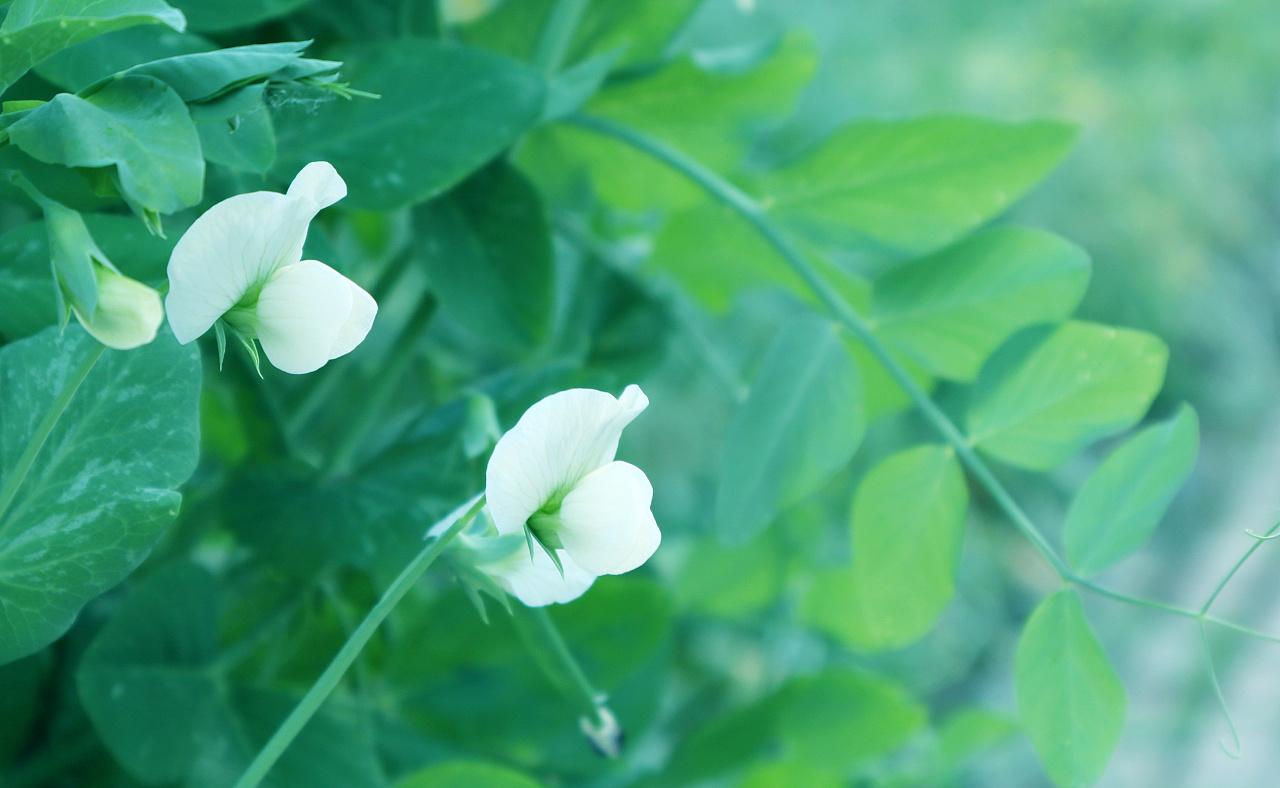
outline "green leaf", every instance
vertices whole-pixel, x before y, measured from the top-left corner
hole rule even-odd
[[[1089,282],[1090,260],[1081,249],[1047,232],[1021,228],[999,228],[982,232],[941,251],[896,268],[874,280],[870,319],[878,335],[893,347],[917,360],[926,369],[937,376],[960,381],[972,380],[988,356],[1015,331],[1037,323],[1059,322],[1069,317],[1079,303]]]
[[[129,594],[120,610],[103,628],[83,656],[76,678],[81,701],[100,738],[116,760],[136,779],[149,785],[183,781],[186,785],[212,788],[232,784],[296,701],[290,694],[231,681],[218,663],[219,587],[205,569],[189,564],[171,564],[149,576]],[[365,719],[330,701],[301,732],[271,773],[272,786],[344,785],[383,786]]]
[[[954,594],[954,582],[962,544],[967,495],[963,474],[951,449],[939,446],[922,446],[895,453],[871,470],[860,484],[854,499],[852,523],[853,561],[851,569],[818,576],[805,602],[805,616],[839,635],[858,649],[888,649],[906,646],[931,630]]]
[[[784,703],[778,722],[779,736],[789,756],[806,764],[845,773],[879,757],[887,755],[905,744],[928,721],[925,708],[897,685],[876,675],[848,669],[831,669],[824,673],[795,680],[783,690]]]
[[[1087,480],[1073,501],[1067,515],[1064,536],[1067,555],[1073,566],[1085,575],[1096,573],[1138,550],[1152,535],[1176,494],[1193,471],[1199,447],[1198,419],[1192,407],[1184,405],[1173,419],[1146,428],[1129,439],[1112,453]]]
[[[61,334],[55,328],[0,348],[0,664],[41,649],[66,631],[83,605],[127,576],[144,558],[177,513],[181,497],[175,490],[195,469],[198,446],[197,404],[200,385],[199,355],[194,346],[182,348],[165,332],[148,346],[126,352],[105,350],[74,325]]]
[[[949,716],[940,727],[938,733],[939,752],[944,768],[949,771],[955,771],[983,751],[1007,741],[1019,730],[1015,721],[1005,714],[977,707],[963,708]]]
[[[821,244],[901,255],[923,254],[941,248],[999,214],[1048,173],[1067,152],[1076,134],[1072,126],[1054,122],[1006,123],[971,117],[944,116],[900,121],[859,121],[841,129],[812,151],[754,181],[753,190],[773,216]]]
[[[169,85],[183,101],[188,103],[205,101],[251,82],[273,78],[292,79],[298,75],[313,76],[331,73],[341,67],[339,62],[303,58],[302,53],[310,44],[309,40],[240,46],[205,52],[187,53],[142,63],[126,69],[118,76],[135,75],[152,77]]]
[[[286,104],[275,117],[280,156],[275,172],[285,181],[311,160],[329,160],[346,179],[351,192],[347,202],[353,207],[387,210],[425,200],[444,192],[500,153],[538,120],[544,99],[543,81],[535,72],[513,61],[478,50],[426,40],[402,39],[343,50],[344,76],[354,87],[379,94],[381,99],[332,100],[318,106],[311,103]]]
[[[5,274],[0,279],[0,336],[12,340],[30,336],[58,321],[54,287],[51,279],[48,239],[43,220],[18,226],[0,236],[0,260],[5,260]],[[174,239],[166,240],[150,234],[140,222],[130,216],[85,214],[83,218],[96,243],[125,275],[150,284],[157,284],[163,280]]]
[[[1022,723],[1049,776],[1060,785],[1086,785],[1099,780],[1120,737],[1124,721],[1126,702],[1123,686],[1085,618],[1077,593],[1064,589],[1043,601],[1027,622],[1017,648],[1014,667],[1017,699]]]
[[[1129,428],[1144,415],[1163,381],[1168,353],[1166,346],[1156,337],[1143,332],[1075,321],[1059,325],[1028,328],[1013,337],[988,360],[974,385],[967,420],[968,433],[973,444],[986,453],[1012,465],[1037,470],[1051,470],[1096,440]]]
[[[815,491],[854,456],[865,431],[861,383],[858,371],[833,323],[806,315],[787,324],[778,334],[766,354],[747,399],[737,409],[725,439],[716,506],[716,528],[723,541],[742,542],[763,530],[779,513]]]
[[[277,148],[273,122],[264,99],[265,83],[259,83],[244,87],[211,102],[195,105],[190,108],[200,139],[204,157],[209,161],[237,171],[264,174],[274,162]]]
[[[203,187],[204,163],[197,131],[182,100],[165,84],[149,77],[127,76],[111,82],[87,98],[63,93],[25,116],[7,129],[13,144],[37,160],[72,167],[115,167],[122,193],[135,207],[164,214],[199,204]]]
[[[106,78],[142,63],[214,49],[216,45],[199,36],[153,25],[145,25],[116,31],[86,41],[64,50],[44,61],[34,70],[41,78],[69,92],[78,93]]]
[[[184,30],[185,22],[183,14],[161,0],[13,0],[0,27],[0,94],[6,90],[32,67],[63,49],[97,36],[128,27],[145,24],[164,24],[178,31]]]
[[[746,70],[711,69],[691,56],[683,57],[646,76],[609,85],[588,102],[584,111],[644,132],[678,148],[712,168],[725,173],[737,169],[747,154],[750,127],[766,119],[785,117],[814,71],[816,60],[813,44],[799,37],[786,39],[766,60]],[[549,194],[569,194],[585,173],[598,196],[615,207],[638,211],[691,207],[707,200],[701,189],[653,158],[619,142],[573,126],[549,126],[532,134],[519,151],[519,163]]]
[[[433,239],[424,252],[431,283],[446,313],[481,339],[504,348],[527,349],[542,344],[550,331],[553,306],[553,255],[546,213],[536,189],[517,171],[505,163],[492,165],[469,179],[450,194],[423,207],[417,217],[417,228],[422,237]]]
[[[307,4],[311,0],[173,0],[173,4],[184,12],[192,29],[203,32],[217,32],[246,27],[285,15]]]
[[[502,766],[475,761],[451,761],[435,764],[404,777],[395,784],[397,788],[456,788],[461,785],[470,788],[539,788],[540,783],[518,772]]]

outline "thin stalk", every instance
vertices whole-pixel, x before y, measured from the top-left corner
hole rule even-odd
[[[1240,569],[1264,543],[1280,533],[1280,522],[1276,522],[1264,535],[1249,534],[1255,539],[1252,545],[1248,548],[1219,582],[1207,599],[1200,610],[1201,614],[1207,614],[1209,610],[1230,581]]]
[[[89,353],[73,373],[38,425],[35,432],[0,491],[0,520],[12,504],[38,456],[61,417],[105,351],[105,346],[98,344]],[[5,529],[5,524],[0,524],[0,535]]]
[[[566,688],[576,704],[580,706],[581,713],[594,721],[598,719],[601,695],[592,685],[545,607],[530,608],[526,615],[533,623],[537,630],[537,634],[544,642],[568,681]]]
[[[484,499],[481,495],[468,510],[460,516],[437,538],[427,543],[385,591],[344,643],[327,667],[281,724],[235,784],[235,788],[252,788],[259,785],[273,766],[338,685],[378,628],[451,542],[472,520],[484,505]]]
[[[534,64],[547,76],[553,75],[559,70],[567,53],[577,26],[587,6],[587,0],[558,0],[552,8],[537,45],[534,55]]]
[[[623,142],[672,168],[705,190],[708,194],[734,211],[754,228],[803,280],[834,317],[861,342],[907,394],[916,408],[951,447],[973,476],[1010,520],[1064,581],[1118,602],[1212,624],[1259,639],[1280,643],[1279,637],[1208,615],[1208,606],[1198,610],[1128,595],[1109,589],[1076,574],[1003,485],[950,418],[941,410],[880,341],[871,328],[827,281],[773,221],[755,200],[713,171],[679,151],[630,128],[596,117],[574,115],[564,121]],[[1254,545],[1223,580],[1210,602],[1245,560],[1258,548]],[[1280,523],[1268,535],[1280,534]]]

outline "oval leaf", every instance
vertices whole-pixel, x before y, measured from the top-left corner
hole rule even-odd
[[[716,527],[724,541],[742,542],[764,529],[779,512],[815,491],[853,457],[865,431],[860,374],[833,323],[813,316],[804,316],[788,324],[777,336],[767,353],[748,396],[735,413],[725,440],[716,508]]]
[[[539,783],[520,773],[502,766],[474,761],[450,761],[436,764],[408,775],[396,783],[396,788],[454,788],[458,786],[468,786],[468,788],[539,788]]]
[[[1193,470],[1199,447],[1198,419],[1194,410],[1185,404],[1173,419],[1144,429],[1115,450],[1087,480],[1073,501],[1067,515],[1064,537],[1068,559],[1083,574],[1095,573],[1138,550],[1152,535],[1173,499]]]
[[[1083,296],[1091,274],[1088,256],[1078,247],[1044,231],[1009,227],[980,232],[958,244],[894,269],[875,281],[870,319],[879,336],[937,376],[960,381],[972,380],[988,356],[1013,333],[1032,324],[1058,322],[1070,316]]]
[[[1060,785],[1092,784],[1100,777],[1120,737],[1125,715],[1126,701],[1123,686],[1085,618],[1077,593],[1066,589],[1042,601],[1027,622],[1015,654],[1015,678],[1017,701],[1022,723],[1050,777]]]
[[[74,325],[61,334],[55,327],[0,349],[0,664],[40,649],[64,633],[85,603],[117,583],[139,565],[177,513],[181,496],[174,489],[194,472],[198,448],[199,355],[195,347],[180,347],[166,331],[151,344],[128,352],[105,350]]]
[[[971,442],[986,453],[1012,465],[1037,470],[1051,470],[1094,441],[1129,428],[1144,415],[1162,383],[1169,351],[1159,338],[1143,332],[1081,322],[1069,322],[1061,325],[1029,328],[1014,336],[992,356],[980,373],[971,396],[967,425]]]
[[[284,106],[275,118],[280,158],[274,171],[286,180],[311,160],[330,160],[348,182],[350,207],[387,210],[428,199],[447,190],[505,149],[539,118],[544,95],[543,81],[536,73],[514,61],[479,50],[425,40],[404,39],[343,50],[344,78],[358,89],[379,94],[381,99],[330,100],[318,106],[311,103]]]

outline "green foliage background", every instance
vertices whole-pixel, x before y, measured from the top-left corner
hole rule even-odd
[[[60,334],[51,251],[37,211],[7,180],[0,191],[0,771],[19,785],[230,785],[438,518],[480,489],[494,430],[555,389],[642,384],[654,404],[626,435],[619,455],[650,474],[664,546],[642,572],[603,580],[551,618],[628,733],[621,760],[598,758],[579,734],[573,684],[527,611],[490,605],[482,621],[447,560],[398,608],[342,686],[271,773],[269,785],[752,785],[1262,785],[1274,771],[1275,645],[1209,628],[1218,678],[1240,734],[1236,744],[1204,667],[1198,623],[1091,595],[1087,582],[1195,609],[1277,514],[1280,256],[1273,3],[972,3],[679,0],[589,3],[558,58],[546,38],[565,2],[445,3],[351,0],[28,2],[16,0],[0,28],[0,77],[5,103],[0,167],[82,214],[100,249],[126,274],[159,286],[169,249],[200,209],[233,193],[282,186],[308,160],[333,161],[351,194],[315,224],[306,250],[369,288],[382,308],[367,343],[314,375],[292,379],[202,342],[203,364],[166,334],[139,351],[102,351],[74,324]],[[573,118],[580,112],[673,147],[747,193],[957,426],[1087,584],[1071,591],[1001,512],[1001,502],[750,223],[657,158]],[[1215,613],[1269,631],[1280,629],[1269,581],[1280,560],[1265,544],[1222,596]],[[39,421],[83,369],[82,393],[49,431]],[[31,461],[22,452],[44,430],[47,441]]]

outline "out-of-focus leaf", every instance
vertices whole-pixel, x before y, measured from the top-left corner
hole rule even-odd
[[[834,324],[812,316],[801,316],[782,328],[765,356],[746,401],[738,407],[725,440],[716,505],[716,529],[722,540],[739,543],[760,532],[783,510],[812,493],[853,457],[863,437],[865,426],[860,376]]]
[[[0,235],[0,258],[5,261],[5,275],[0,278],[0,336],[10,340],[24,338],[58,322],[49,260],[48,237],[44,223],[40,221],[22,225]],[[173,242],[150,234],[136,217],[88,214],[83,217],[96,243],[123,273],[137,280],[154,285],[162,281]]]
[[[616,52],[604,52],[580,63],[555,75],[548,81],[546,103],[541,120],[547,122],[562,118],[579,110],[600,88],[617,58]]]
[[[1054,122],[1005,123],[972,117],[945,116],[901,121],[861,121],[849,125],[786,166],[760,176],[752,188],[774,217],[821,244],[901,255],[923,254],[941,248],[1003,211],[1058,164],[1076,135],[1072,126]]]
[[[296,701],[286,693],[232,683],[218,665],[218,586],[206,570],[191,564],[173,564],[152,574],[130,593],[119,612],[103,627],[83,658],[76,676],[81,700],[103,743],[132,777],[146,784],[164,784],[182,780],[184,784],[211,788],[232,784]],[[383,784],[368,730],[359,716],[345,713],[332,701],[304,728],[273,770],[270,784],[284,786],[331,784],[350,786],[378,786]]]
[[[275,172],[286,180],[312,160],[330,160],[348,182],[350,207],[387,210],[428,199],[442,193],[485,164],[524,133],[540,116],[544,98],[543,82],[535,72],[511,60],[474,49],[427,40],[401,39],[355,47],[342,52],[344,78],[358,89],[379,94],[381,99],[331,100],[324,104],[285,104],[275,116],[280,156]]]
[[[194,346],[181,348],[166,331],[148,346],[126,352],[107,350],[85,375],[87,360],[102,348],[74,325],[61,333],[55,328],[0,348],[0,664],[33,652],[65,633],[84,603],[121,581],[142,561],[176,514],[182,497],[175,490],[195,469],[198,445],[197,412],[200,383],[199,354]],[[46,440],[40,443],[42,424],[52,423]]]
[[[173,5],[184,11],[192,30],[204,32],[216,32],[246,27],[287,14],[307,4],[311,0],[174,0]]]
[[[203,187],[204,163],[198,134],[183,101],[165,84],[149,77],[129,76],[109,83],[87,98],[65,93],[38,107],[9,127],[8,132],[13,144],[39,161],[73,167],[115,167],[123,195],[136,206],[159,213],[171,213],[200,202]]]
[[[0,94],[6,90],[33,66],[60,51],[88,39],[117,30],[143,24],[163,24],[181,32],[185,25],[183,14],[161,0],[13,0],[0,27]]]
[[[808,765],[845,773],[874,759],[888,755],[906,743],[927,721],[926,709],[899,686],[877,675],[844,669],[833,669],[824,673],[795,680],[783,690],[784,701],[778,724],[778,732],[785,749],[792,758]]]
[[[985,453],[1019,467],[1042,471],[1054,468],[1092,442],[1132,426],[1144,415],[1163,381],[1168,352],[1163,342],[1148,333],[1074,321],[1059,325],[1027,328],[1010,339],[985,363],[973,388],[967,420],[969,439]]]
[[[0,717],[6,721],[0,728],[0,767],[5,767],[21,751],[38,720],[43,707],[42,689],[48,675],[51,662],[49,651],[42,651],[16,661],[0,666],[0,684],[6,691],[0,694]]]
[[[1078,594],[1064,589],[1043,601],[1027,622],[1017,648],[1015,663],[1015,681],[1021,721],[1049,776],[1061,786],[1090,785],[1100,778],[1121,735],[1125,714],[1126,700],[1123,686],[1085,618]]]
[[[780,592],[784,577],[783,558],[776,543],[768,539],[757,538],[743,545],[726,546],[709,539],[696,542],[678,579],[675,591],[677,600],[684,608],[692,612],[725,617],[736,617],[756,613],[773,602]]]
[[[938,376],[961,381],[973,380],[986,358],[1014,332],[1031,324],[1058,322],[1070,316],[1084,294],[1090,271],[1088,257],[1081,249],[1051,234],[1024,228],[999,228],[983,232],[939,252],[894,269],[875,280],[870,318],[879,336]]]
[[[647,76],[612,84],[589,101],[584,111],[638,129],[684,151],[711,168],[727,173],[737,168],[747,152],[747,130],[753,123],[785,115],[813,72],[815,57],[812,45],[802,39],[787,39],[764,61],[745,71],[712,70],[688,55]],[[593,132],[570,126],[550,126],[532,134],[519,151],[519,163],[539,184],[555,193],[567,193],[584,174],[597,194],[614,207],[639,211],[688,207],[706,199],[700,188],[646,154]]]
[[[860,484],[853,503],[853,567],[819,575],[805,601],[805,616],[860,649],[885,649],[905,646],[929,632],[951,599],[962,540],[967,497],[964,478],[951,449],[938,446],[921,446],[894,454],[871,470]]]
[[[141,63],[214,49],[216,45],[197,35],[155,25],[146,25],[121,30],[91,39],[64,50],[44,61],[35,70],[40,77],[69,92],[78,92],[110,76],[126,70]]]
[[[939,752],[944,768],[953,771],[982,751],[1009,740],[1019,730],[1016,722],[1004,714],[973,706],[954,713],[943,722],[938,732]]]
[[[1087,480],[1073,501],[1067,515],[1064,534],[1067,556],[1074,567],[1085,575],[1096,573],[1138,550],[1151,536],[1173,499],[1194,468],[1199,446],[1198,420],[1195,411],[1185,404],[1172,420],[1148,427],[1129,439],[1112,453]]]
[[[822,769],[799,760],[782,760],[756,766],[746,773],[739,784],[739,788],[793,788],[800,785],[806,788],[841,788],[849,782],[837,772]]]
[[[554,274],[551,241],[545,210],[536,189],[518,172],[506,164],[495,164],[475,175],[450,194],[423,207],[417,216],[419,233],[432,241],[424,251],[432,286],[447,313],[481,339],[504,348],[525,349],[537,346],[547,338],[552,319]]]
[[[404,777],[395,784],[397,788],[458,788],[463,785],[469,788],[538,788],[540,783],[521,773],[502,766],[475,761],[452,761],[433,765]]]
[[[196,126],[206,160],[239,171],[263,175],[271,166],[276,156],[276,140],[271,116],[263,99],[265,84],[259,83],[242,88],[214,101],[191,106],[191,114]]]

